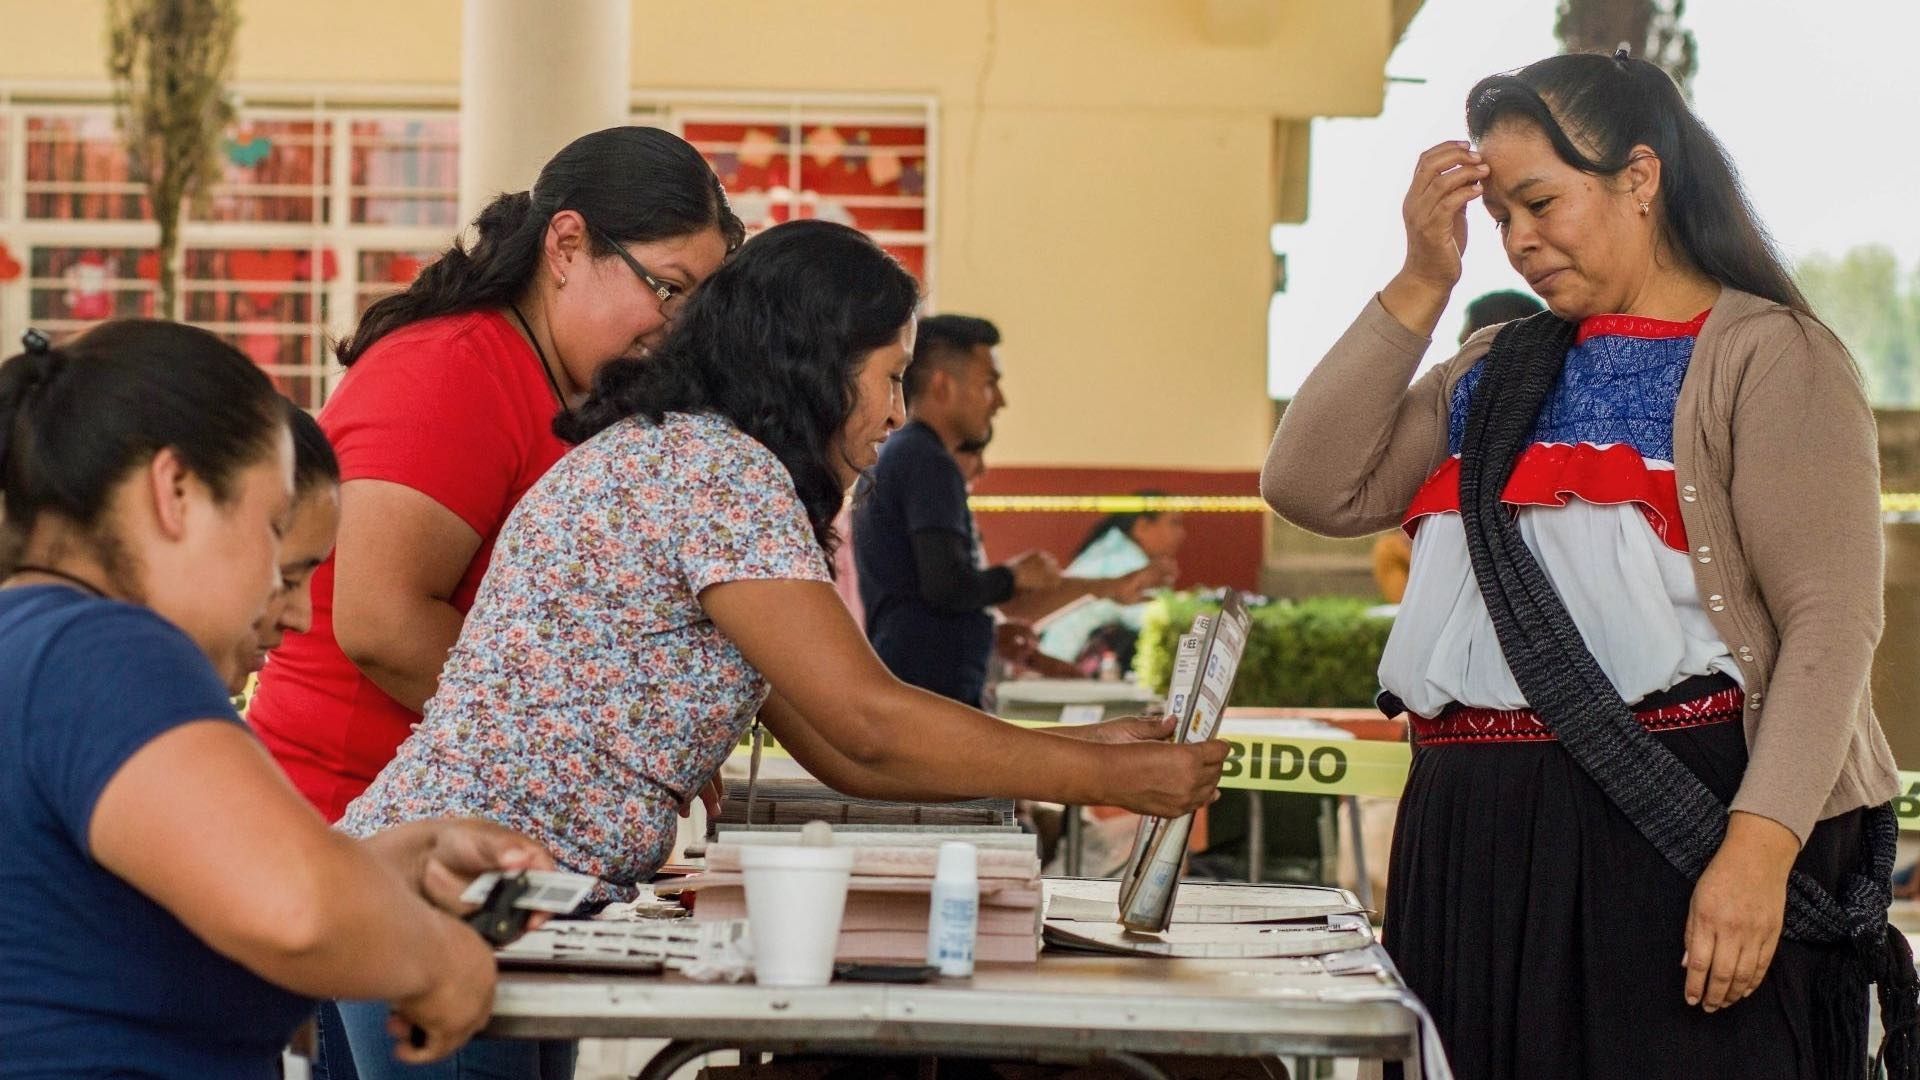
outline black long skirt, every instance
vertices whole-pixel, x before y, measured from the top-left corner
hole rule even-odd
[[[1556,741],[1418,747],[1398,816],[1383,942],[1411,987],[1429,1007],[1460,1080],[1664,1078],[1679,1080],[1832,1080],[1859,1076],[1865,1056],[1866,992],[1843,990],[1833,975],[1836,950],[1782,940],[1766,978],[1749,998],[1710,1015],[1684,1002],[1683,936],[1692,887],[1631,825]],[[1724,801],[1732,800],[1748,759],[1738,720],[1655,734]],[[1862,858],[1862,814],[1856,811],[1820,823],[1796,864],[1830,888]],[[1815,1034],[1821,1009],[1842,1008],[1851,1017],[1857,1004],[1858,1046],[1835,1047]],[[1858,994],[1858,1002],[1832,1000],[1836,993]]]

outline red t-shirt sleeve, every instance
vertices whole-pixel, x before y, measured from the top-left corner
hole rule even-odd
[[[510,381],[500,377],[504,363],[534,363],[530,358],[498,355],[505,350],[482,334],[467,332],[429,340],[410,334],[405,341],[380,342],[357,362],[320,417],[339,457],[344,481],[371,479],[395,483],[416,490],[453,512],[484,538],[493,536],[510,510],[517,479],[529,457],[532,421]]]

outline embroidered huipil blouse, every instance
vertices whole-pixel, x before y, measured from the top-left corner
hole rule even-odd
[[[1888,801],[1901,790],[1897,768],[1872,708],[1869,675],[1883,621],[1884,557],[1876,428],[1858,371],[1842,344],[1817,319],[1724,285],[1693,345],[1673,410],[1672,461],[1694,584],[1719,639],[1732,649],[1745,693],[1743,729],[1751,756],[1731,809],[1772,818],[1806,839],[1818,820]],[[1261,496],[1292,524],[1329,536],[1360,537],[1399,525],[1427,480],[1447,461],[1454,389],[1485,358],[1493,333],[1475,334],[1454,357],[1415,377],[1431,340],[1401,324],[1376,298],[1370,300],[1289,402],[1261,473]]]
[[[1567,607],[1584,640],[1625,701],[1631,703],[1696,675],[1722,673],[1740,680],[1739,667],[1707,616],[1693,573],[1676,490],[1673,447],[1675,407],[1704,314],[1685,324],[1611,314],[1585,319],[1501,498],[1515,510],[1521,535]],[[1403,519],[1413,543],[1409,584],[1380,665],[1380,683],[1419,715],[1434,716],[1450,703],[1497,709],[1521,709],[1527,705],[1505,659],[1472,571],[1459,506],[1460,453],[1470,404],[1484,368],[1478,365],[1460,377],[1449,398],[1447,457],[1421,487]]]

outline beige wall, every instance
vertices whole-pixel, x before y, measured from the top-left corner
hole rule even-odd
[[[457,88],[460,78],[459,0],[242,0],[237,79],[247,82],[336,82],[415,83]],[[104,78],[105,0],[0,0],[0,79],[90,80]]]
[[[999,424],[998,463],[1255,469],[1270,432],[1265,386],[1265,314],[1272,270],[1266,232],[1276,212],[1275,120],[1378,112],[1391,40],[1411,10],[1406,0],[865,0],[637,0],[633,20],[632,82],[642,89],[743,89],[928,94],[940,102],[936,286],[939,308],[988,315],[1006,330],[1011,408]],[[238,72],[241,81],[456,86],[460,78],[459,0],[246,0]],[[0,0],[0,79],[97,79],[102,68],[100,0]],[[539,79],[540,71],[507,71],[502,79]]]

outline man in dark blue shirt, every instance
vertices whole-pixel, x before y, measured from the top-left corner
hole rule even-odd
[[[909,423],[887,441],[853,517],[855,558],[868,635],[880,659],[903,681],[979,707],[994,642],[994,619],[987,609],[1018,595],[1058,588],[1061,576],[1050,554],[1031,551],[1005,564],[985,568],[967,499],[966,482],[953,454],[959,446],[989,439],[994,415],[1006,405],[995,348],[1001,339],[992,322],[968,316],[942,315],[921,319],[905,386]]]

